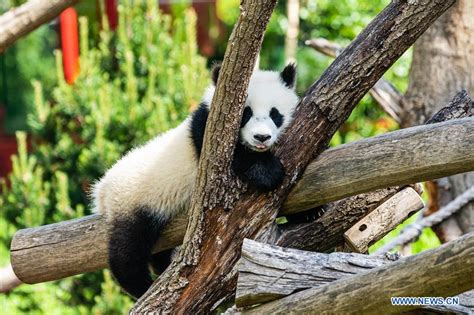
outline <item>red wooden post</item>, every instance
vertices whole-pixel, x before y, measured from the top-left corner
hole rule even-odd
[[[78,26],[77,14],[74,8],[70,7],[63,11],[60,15],[60,26],[61,44],[63,59],[63,66],[66,83],[73,84],[79,72],[79,49]]]
[[[117,0],[105,0],[105,10],[108,18],[109,26],[111,30],[115,30],[118,24],[118,17],[117,4]]]

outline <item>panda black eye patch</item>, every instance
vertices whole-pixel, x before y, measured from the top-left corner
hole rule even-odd
[[[247,106],[244,110],[241,123],[241,127],[242,127],[249,121],[253,114],[252,110],[251,108]]]
[[[273,107],[270,112],[270,116],[273,121],[278,128],[282,126],[284,119],[283,115],[274,107]]]

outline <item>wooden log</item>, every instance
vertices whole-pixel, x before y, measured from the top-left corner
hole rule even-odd
[[[396,131],[380,136],[359,141],[326,151],[310,164],[300,182],[290,194],[284,206],[282,214],[295,213],[345,197],[384,187],[408,184],[467,171],[474,170],[474,117]],[[96,215],[40,227],[20,230],[14,236],[11,247],[11,261],[16,274],[24,283],[35,283],[59,279],[76,274],[106,267],[106,224]],[[181,243],[186,226],[186,217],[171,222],[154,250],[169,249]]]
[[[435,249],[426,251],[417,255],[408,257],[363,273],[322,286],[301,291],[275,301],[268,303],[242,313],[251,314],[285,314],[289,313],[306,314],[316,313],[323,314],[382,314],[401,313],[415,309],[420,306],[391,306],[391,298],[407,296],[418,297],[430,296],[434,297],[443,296],[452,296],[474,288],[474,233],[470,233],[459,239],[443,245]]]
[[[41,0],[31,0],[18,7],[13,8],[0,16],[0,53],[1,53],[18,39],[34,30],[41,25],[51,20],[59,15],[64,9],[77,3],[80,0],[51,0],[47,1]]]
[[[329,254],[297,250],[270,245],[246,239],[242,247],[242,254],[237,267],[239,273],[235,301],[236,306],[243,307],[268,302],[302,290],[323,285],[336,280],[345,278],[394,261],[397,255],[388,255],[372,256],[360,254],[336,252]]]
[[[401,122],[401,115],[403,112],[401,105],[403,97],[399,91],[388,81],[382,78],[370,89],[369,93],[388,115],[390,115],[393,119],[399,123]],[[305,44],[326,55],[331,57],[335,57],[341,53],[345,49],[336,43],[321,38],[306,40]]]
[[[367,253],[370,246],[391,231],[410,216],[424,207],[424,202],[416,191],[409,187],[402,190],[383,203],[373,211],[359,221],[352,227],[344,233],[344,237],[348,245],[355,251],[359,253]]]
[[[473,117],[431,125],[426,125],[405,129],[379,136],[344,145],[328,150],[307,167],[305,174],[290,194],[284,205],[287,214],[307,209],[349,196],[379,188],[423,181],[430,179],[445,177],[447,173],[460,168],[459,172],[468,172],[472,167],[474,157],[460,157],[470,153],[471,149],[466,147],[472,146],[474,135],[469,135],[472,131]],[[431,129],[432,126],[446,126],[447,128],[437,128]]]

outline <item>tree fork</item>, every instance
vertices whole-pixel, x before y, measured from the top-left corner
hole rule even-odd
[[[285,167],[287,176],[282,186],[272,193],[262,195],[250,192],[230,175],[230,163],[237,134],[243,99],[235,97],[232,86],[240,92],[242,87],[240,77],[244,77],[244,82],[248,82],[249,64],[253,64],[256,51],[244,44],[261,43],[261,31],[258,27],[242,39],[242,46],[234,41],[242,26],[243,21],[249,22],[252,16],[259,21],[267,21],[266,15],[255,16],[250,2],[243,2],[243,10],[235,27],[224,60],[223,70],[224,76],[220,78],[205,136],[204,153],[201,159],[184,246],[179,256],[144,296],[136,304],[131,312],[150,312],[154,311],[184,313],[206,312],[219,300],[229,294],[235,284],[235,277],[228,277],[239,256],[239,250],[244,238],[260,237],[271,224],[290,189],[300,177],[306,166],[315,156],[325,149],[331,137],[347,118],[359,100],[393,63],[428,27],[433,21],[452,5],[455,1],[426,1],[395,1],[388,5],[334,62],[321,77],[304,95],[295,113],[295,118],[277,151]],[[250,60],[240,60],[235,51],[246,50]],[[227,104],[233,104],[235,108],[219,101],[224,97],[223,92],[229,93]],[[251,3],[256,6],[269,7],[268,3]],[[231,67],[227,64],[239,66],[240,74]],[[223,135],[223,126],[229,127]]]

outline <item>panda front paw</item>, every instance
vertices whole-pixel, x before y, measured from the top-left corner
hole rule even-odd
[[[283,166],[279,159],[273,156],[271,159],[264,161],[259,161],[253,164],[245,171],[239,177],[251,187],[264,192],[270,191],[275,189],[280,186],[283,181],[285,174]]]

